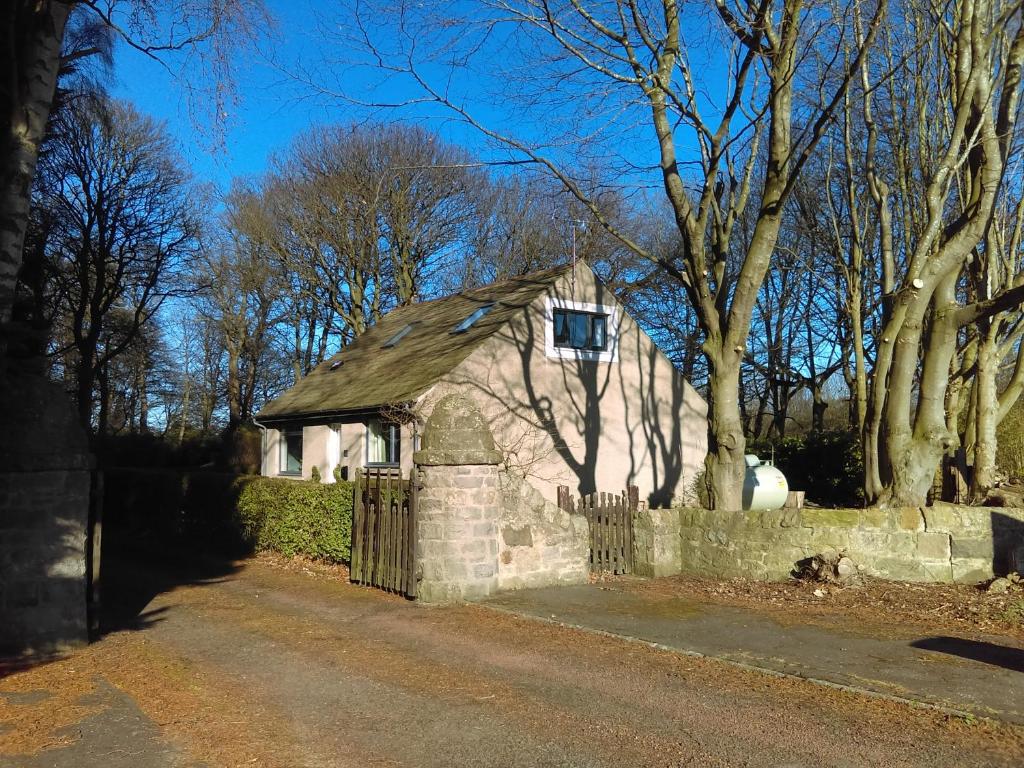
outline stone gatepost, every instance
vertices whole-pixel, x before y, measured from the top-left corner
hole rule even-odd
[[[463,395],[449,395],[438,402],[426,423],[420,450],[413,455],[419,468],[421,487],[418,504],[418,554],[422,577],[418,589],[419,600],[440,603],[482,599],[495,592],[498,585],[498,538],[501,501],[498,483],[498,465],[502,459],[488,427],[475,403]]]
[[[86,440],[62,388],[33,373],[0,374],[0,570],[0,656],[61,651],[87,642],[86,550],[92,458],[88,452]]]

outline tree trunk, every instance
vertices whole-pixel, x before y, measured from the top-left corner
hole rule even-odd
[[[106,436],[109,432],[110,393],[109,386],[109,375],[106,363],[98,369],[96,379],[98,387],[98,404],[97,425],[96,434],[101,439]]]
[[[228,354],[227,377],[227,394],[229,413],[229,430],[234,430],[241,422],[241,386],[239,368],[239,356],[237,351],[229,349]]]
[[[996,377],[998,370],[998,323],[982,322],[979,326],[979,341],[974,388],[976,392],[974,418],[973,468],[971,478],[971,497],[976,501],[983,501],[995,483],[996,467],[997,429],[999,418],[999,401]]]
[[[60,2],[16,2],[6,2],[0,16],[7,43],[0,51],[4,76],[0,80],[0,119],[4,128],[0,132],[0,327],[10,321],[17,277],[21,265],[30,205],[30,189],[55,90],[63,35],[71,4]],[[5,357],[5,342],[0,338],[0,361]]]
[[[813,402],[812,405],[812,418],[811,431],[820,433],[824,431],[824,416],[829,404],[824,397],[821,383],[816,380],[811,384]]]
[[[745,441],[738,404],[739,382],[739,357],[732,360],[713,363],[715,370],[709,381],[709,412],[708,455],[705,461],[712,509],[733,511],[742,509],[742,489],[745,470]],[[720,361],[724,359],[725,355],[714,355]],[[712,354],[707,357],[712,362]]]
[[[190,376],[186,375],[185,379],[181,410],[179,420],[177,442],[179,446],[183,443],[186,421],[189,410],[190,402],[192,380]]]

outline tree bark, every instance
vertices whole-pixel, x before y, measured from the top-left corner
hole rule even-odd
[[[742,491],[745,469],[745,441],[738,404],[739,382],[739,357],[713,354],[707,355],[715,374],[709,377],[708,425],[708,453],[705,462],[709,488],[715,509],[728,510],[742,510]]]
[[[970,491],[972,499],[982,502],[995,483],[996,467],[997,428],[999,420],[999,401],[996,376],[998,371],[998,323],[984,322],[979,324],[979,331],[985,335],[979,341],[974,388],[976,392],[974,419],[973,467]]]
[[[3,126],[0,136],[0,328],[10,321],[18,272],[21,265],[30,205],[30,190],[56,87],[64,29],[72,4],[60,2],[28,2],[17,0],[5,4],[0,16],[1,40],[0,53],[3,75],[0,79],[0,116]],[[0,338],[0,362],[6,357],[6,342]]]

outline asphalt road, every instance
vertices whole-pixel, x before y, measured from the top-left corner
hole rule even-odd
[[[1018,727],[968,720],[741,669],[499,613],[481,607],[429,608],[331,579],[250,561],[239,570],[225,569],[204,579],[150,581],[145,571],[128,572],[118,629],[83,652],[0,679],[0,767],[58,766],[164,768],[207,766],[840,766],[1013,766],[1024,764],[1024,732]]]

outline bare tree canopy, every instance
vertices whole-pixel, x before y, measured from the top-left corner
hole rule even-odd
[[[419,94],[414,100],[431,102],[512,152],[546,168],[576,196],[593,218],[634,252],[678,281],[691,304],[703,336],[702,349],[708,365],[710,409],[708,475],[714,505],[737,509],[744,468],[744,436],[738,399],[740,365],[745,355],[753,310],[779,235],[785,204],[847,91],[887,12],[885,1],[866,6],[866,33],[858,37],[848,20],[863,12],[859,1],[842,8],[807,6],[800,0],[780,0],[755,5],[717,1],[712,5],[617,0],[595,3],[497,0],[477,5],[463,17],[446,3],[403,4],[400,13],[388,13],[371,3],[354,7],[357,31],[350,43],[360,44],[370,63],[394,82],[413,83]],[[671,259],[648,251],[634,233],[619,228],[583,188],[564,162],[567,153],[610,155],[618,167],[650,168],[659,177],[681,245]],[[518,121],[490,121],[473,87],[494,87],[529,121],[530,131],[518,130]],[[344,92],[349,99],[383,106],[385,100]],[[753,218],[749,230],[737,233],[736,224],[749,210]],[[846,46],[851,57],[836,54]]]
[[[174,0],[118,0],[71,2],[60,0],[14,0],[3,5],[0,18],[5,44],[0,46],[0,202],[0,331],[9,324],[17,274],[20,268],[30,205],[30,191],[60,72],[84,59],[109,52],[109,41],[102,29],[116,33],[124,42],[154,57],[184,56],[186,65],[205,73],[205,77],[191,77],[188,82],[209,84],[216,115],[223,114],[223,100],[230,91],[231,73],[238,62],[237,53],[250,45],[270,21],[260,0],[207,0],[185,3]],[[82,22],[72,22],[70,29],[78,44],[66,49],[63,44],[71,13],[84,15]],[[5,357],[6,342],[0,337],[0,363]]]
[[[45,288],[55,329],[55,353],[61,356],[75,387],[80,422],[87,430],[93,425],[96,382],[110,363],[132,345],[141,330],[175,286],[174,274],[196,250],[197,224],[189,201],[188,178],[163,129],[128,105],[85,96],[60,113],[42,156],[36,187],[36,205],[41,225],[37,236],[45,267]],[[97,430],[105,429],[105,412],[100,411]]]

